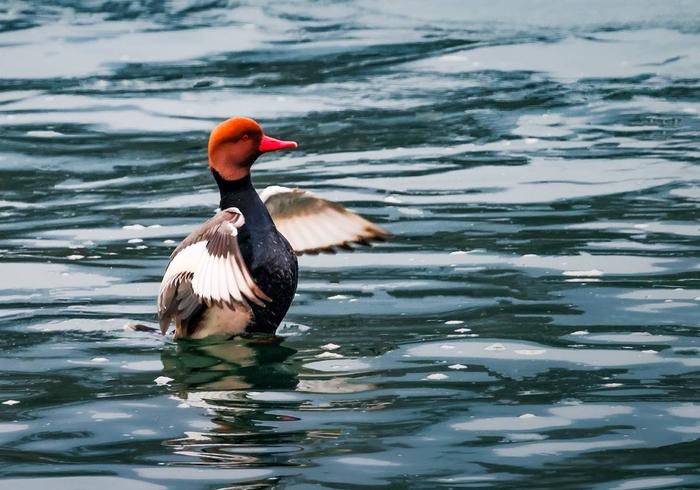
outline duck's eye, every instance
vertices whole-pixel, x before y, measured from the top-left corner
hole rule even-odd
[[[247,134],[243,134],[240,139],[242,140],[240,141],[247,141],[249,139],[249,135]]]

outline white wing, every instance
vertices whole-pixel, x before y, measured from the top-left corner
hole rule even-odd
[[[258,288],[250,274],[242,256],[238,244],[238,231],[245,223],[244,217],[237,208],[229,208],[219,213],[187,237],[174,251],[161,283],[158,301],[161,330],[164,334],[173,318],[187,326],[188,322],[202,306],[225,305],[232,309],[239,307],[249,308],[248,301],[261,305],[271,300],[267,295]]]

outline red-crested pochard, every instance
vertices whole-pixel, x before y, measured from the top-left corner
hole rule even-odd
[[[266,187],[259,195],[252,184],[250,174],[252,165],[260,155],[267,152],[298,147],[296,142],[275,139],[265,135],[259,124],[250,118],[237,117],[226,120],[214,128],[210,135],[208,147],[209,165],[220,190],[220,211],[182,241],[172,254],[161,284],[158,300],[160,330],[165,335],[173,319],[175,323],[175,338],[202,338],[212,335],[232,336],[253,333],[273,334],[285,315],[294,297],[298,276],[296,255],[306,253],[333,252],[337,248],[347,248],[354,243],[366,244],[372,240],[380,240],[389,236],[388,232],[338,204],[321,198],[308,191],[277,186]]]

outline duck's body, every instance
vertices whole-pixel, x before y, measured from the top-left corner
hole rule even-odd
[[[265,333],[274,332],[288,311],[297,288],[298,270],[297,256],[289,243],[277,229],[266,207],[252,184],[250,176],[232,183],[225,181],[215,174],[216,179],[220,186],[221,196],[220,208],[225,209],[233,207],[238,209],[246,219],[246,224],[239,233],[238,237],[241,253],[254,281],[272,300],[262,307],[254,303],[251,305],[255,322],[250,323],[247,332],[253,333],[260,332]]]
[[[349,243],[385,238],[388,233],[339,205],[319,198],[308,192],[280,187],[267,188],[260,196],[253,186],[250,177],[250,166],[261,153],[296,146],[296,143],[277,140],[264,136],[255,121],[237,117],[222,123],[212,133],[209,147],[210,165],[221,194],[220,212],[188,236],[174,251],[162,282],[159,297],[159,316],[162,333],[167,332],[170,322],[175,319],[175,338],[202,338],[213,335],[231,336],[248,333],[273,334],[290,307],[297,287],[298,269],[296,254],[331,251],[336,247],[347,247]]]

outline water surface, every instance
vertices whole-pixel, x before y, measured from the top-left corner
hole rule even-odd
[[[61,2],[58,6],[27,0],[0,6],[0,429],[0,487],[16,489],[133,488],[139,490],[178,488],[687,488],[700,486],[700,336],[700,230],[698,209],[700,172],[700,7],[695,1],[537,2],[339,2]],[[257,118],[271,135],[299,141],[299,150],[263,157],[255,168],[255,185],[296,185],[345,204],[395,233],[390,243],[344,255],[303,257],[299,294],[280,333],[288,337],[280,346],[173,341],[121,329],[127,321],[153,323],[158,283],[173,246],[214,211],[219,197],[206,165],[206,134],[216,122],[238,113]]]

